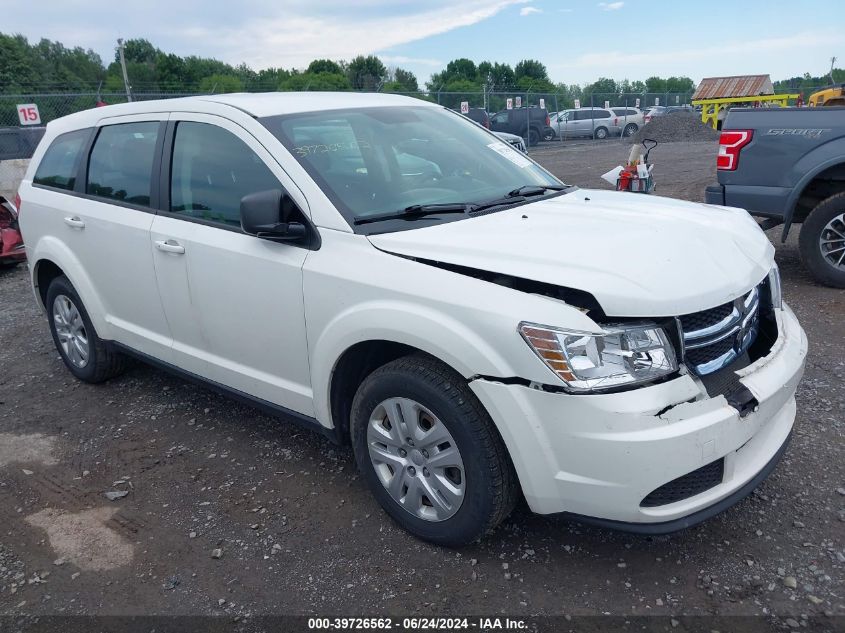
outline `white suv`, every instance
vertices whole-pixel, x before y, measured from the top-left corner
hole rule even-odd
[[[46,311],[55,344],[70,372],[83,381],[98,382],[117,375],[130,355],[202,382],[352,446],[359,468],[380,504],[400,525],[426,540],[451,545],[473,541],[500,523],[523,495],[531,510],[646,533],[669,532],[697,523],[743,498],[773,470],[790,437],[808,342],[793,313],[782,302],[772,246],[752,219],[741,210],[567,186],[521,153],[458,114],[419,100],[391,95],[307,93],[213,96],[108,106],[50,122],[20,189],[21,219],[35,294]]]

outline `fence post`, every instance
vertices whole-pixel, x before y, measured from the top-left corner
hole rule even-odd
[[[558,104],[557,91],[554,95],[555,111],[555,116],[559,118],[560,112]],[[562,142],[562,133],[560,133],[560,128],[558,125],[558,131],[557,135],[560,142]],[[550,120],[550,124],[552,123]],[[553,127],[554,130],[554,126]]]

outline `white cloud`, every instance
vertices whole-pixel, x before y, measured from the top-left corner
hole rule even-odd
[[[609,3],[601,2],[597,5],[605,11],[612,11],[621,9],[624,5],[624,2],[620,1],[616,1],[618,2],[613,2]]]
[[[391,55],[379,54],[379,58],[386,64],[413,64],[425,66],[442,67],[446,65],[444,61],[431,58],[420,58],[397,55]]]
[[[524,4],[530,0],[471,0],[456,4],[452,2],[423,3],[420,9],[412,7],[410,12],[370,11],[355,17],[332,14],[316,15],[305,7],[295,7],[281,16],[255,18],[235,27],[209,25],[174,29],[172,35],[181,37],[183,47],[197,49],[211,40],[216,43],[215,56],[231,63],[245,62],[253,68],[282,67],[305,67],[313,58],[348,59],[356,55],[374,53],[481,22],[494,16],[511,5]]]
[[[788,36],[743,40],[714,41],[709,46],[698,48],[665,49],[657,59],[652,53],[621,50],[585,54],[571,58],[565,63],[547,63],[548,69],[555,81],[566,76],[567,81],[593,81],[609,69],[622,69],[625,77],[632,74],[641,79],[649,75],[663,76],[680,75],[692,77],[696,81],[706,76],[724,76],[742,74],[759,74],[774,70],[771,77],[775,80],[800,74],[824,57],[829,50],[845,47],[845,34],[837,29],[798,32]],[[641,72],[625,70],[642,68]]]
[[[533,14],[539,14],[544,12],[540,9],[533,6],[527,6],[520,9],[520,16],[527,16]]]

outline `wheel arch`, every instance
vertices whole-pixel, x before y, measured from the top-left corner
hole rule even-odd
[[[91,280],[78,260],[65,244],[50,236],[40,239],[31,250],[31,282],[36,299],[46,312],[46,295],[49,284],[56,276],[64,275],[70,281],[83,303],[91,321],[100,338],[106,340],[112,337],[105,316],[104,306]]]
[[[794,222],[803,222],[815,206],[823,200],[832,195],[845,190],[845,155],[840,155],[819,163],[814,169],[808,171],[794,188],[787,202],[781,239],[784,243]]]
[[[324,327],[309,347],[315,414],[320,424],[330,429],[341,426],[347,421],[348,413],[340,414],[348,396],[372,370],[398,357],[413,353],[423,353],[438,360],[466,379],[479,375],[510,377],[518,373],[498,350],[477,331],[451,317],[437,311],[401,302],[378,302],[372,305],[359,306],[337,316]]]

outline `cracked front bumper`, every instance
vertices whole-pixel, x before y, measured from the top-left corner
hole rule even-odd
[[[802,375],[807,351],[807,338],[791,310],[777,311],[779,337],[769,354],[737,373],[759,403],[758,409],[742,418],[722,395],[711,399],[689,374],[665,383],[616,394],[569,395],[487,380],[474,380],[470,385],[494,420],[512,456],[526,500],[533,511],[542,514],[564,513],[605,520],[604,524],[625,528],[625,524],[665,524],[668,532],[689,524],[684,519],[709,516],[746,496],[774,466],[792,431],[796,408],[794,394]],[[657,507],[641,507],[641,500],[657,488],[719,459],[725,459],[722,482],[695,496]]]

